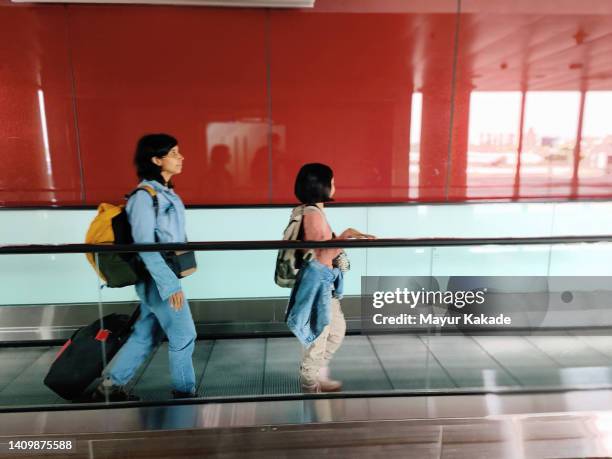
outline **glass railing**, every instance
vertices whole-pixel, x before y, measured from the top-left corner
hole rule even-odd
[[[390,239],[314,242],[244,241],[118,246],[56,245],[0,246],[0,324],[0,358],[4,367],[0,379],[0,410],[67,408],[90,402],[99,407],[121,402],[105,397],[89,400],[100,379],[81,389],[79,396],[60,396],[43,383],[53,364],[73,351],[77,358],[65,368],[67,381],[97,362],[108,370],[114,368],[122,351],[113,356],[112,348],[139,302],[134,287],[108,288],[85,259],[85,252],[94,252],[96,261],[113,253],[194,250],[199,269],[181,281],[197,331],[192,357],[195,375],[195,401],[243,399],[453,393],[585,389],[612,387],[612,310],[608,307],[612,289],[612,236],[498,239]],[[291,290],[275,285],[273,277],[277,253],[280,248],[310,249],[344,247],[352,267],[343,276],[341,305],[348,333],[339,347],[342,326],[337,314],[331,316],[333,331],[320,352],[334,352],[329,367],[333,378],[344,383],[340,392],[305,393],[299,370],[306,349],[287,326],[285,316]],[[146,354],[134,359],[133,374],[123,389],[141,398],[127,403],[172,403],[171,360],[178,358],[156,324]],[[300,303],[307,311],[297,326],[313,338],[325,333],[311,311],[328,305],[313,300]],[[86,355],[79,355],[76,331],[96,321],[103,321],[95,326]],[[316,359],[309,372],[325,364]]]

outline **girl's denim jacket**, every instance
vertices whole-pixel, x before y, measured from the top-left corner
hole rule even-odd
[[[337,268],[330,268],[314,259],[304,263],[297,276],[295,285],[292,290],[288,305],[285,319],[289,328],[303,345],[309,347],[331,321],[331,300],[332,296],[341,300],[343,292],[343,273]]]
[[[179,196],[171,189],[154,180],[144,180],[139,184],[140,188],[145,185],[152,187],[157,192],[158,208],[156,217],[152,196],[144,190],[134,193],[129,199],[126,206],[126,211],[132,230],[132,234],[135,244],[142,243],[157,243],[186,242],[185,225],[185,208]],[[167,264],[160,253],[156,252],[138,253],[154,281],[162,300],[166,300],[173,294],[181,290],[180,281]]]

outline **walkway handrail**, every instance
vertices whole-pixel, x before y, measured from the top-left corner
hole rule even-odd
[[[337,239],[329,241],[293,241],[275,240],[253,241],[211,241],[180,243],[136,244],[45,244],[23,245],[0,245],[0,255],[25,254],[93,253],[116,252],[154,252],[176,250],[207,251],[256,250],[333,248],[363,248],[416,247],[480,246],[485,245],[540,245],[612,242],[612,235],[595,235],[593,236],[560,236],[538,237],[504,238],[455,238],[377,239]]]

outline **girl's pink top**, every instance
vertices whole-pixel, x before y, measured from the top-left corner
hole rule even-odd
[[[314,207],[306,207],[304,211],[303,220],[303,224],[304,240],[319,241],[333,239],[332,231],[327,221],[323,210],[312,208]],[[314,256],[319,262],[331,268],[333,259],[342,251],[336,247],[331,249],[314,249]]]

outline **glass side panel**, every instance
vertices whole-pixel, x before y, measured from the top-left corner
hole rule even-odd
[[[151,281],[121,288],[104,287],[82,254],[56,255],[3,255],[0,259],[2,343],[19,342],[0,348],[0,358],[7,368],[0,379],[0,408],[34,407],[90,401],[93,391],[102,385],[96,403],[118,403],[129,393],[145,401],[172,400],[172,390],[193,391],[198,398],[226,400],[234,397],[289,396],[316,389],[312,383],[331,391],[339,388],[336,383],[325,379],[318,369],[328,365],[333,381],[341,381],[343,392],[371,394],[550,389],[574,389],[612,386],[612,349],[609,345],[612,315],[607,306],[612,290],[611,243],[579,244],[346,249],[351,268],[333,288],[340,301],[331,301],[330,282],[320,275],[330,270],[312,262],[304,267],[304,279],[297,290],[289,323],[285,319],[291,289],[277,286],[273,278],[277,250],[205,251],[196,253],[197,271],[179,282],[187,302],[172,305],[160,296],[176,294],[172,285]],[[95,379],[76,396],[55,393],[44,382],[54,360],[71,337],[59,360],[72,354],[81,369],[93,363],[106,368],[108,398],[104,396],[103,379]],[[511,318],[513,323],[455,323],[450,322],[466,315]],[[131,333],[123,328],[139,303],[141,315]],[[85,357],[79,353],[83,333],[88,330],[91,349]],[[489,299],[482,304],[466,300],[484,291]],[[115,339],[131,336],[118,354]],[[405,300],[431,291],[434,299]],[[453,296],[452,302],[436,299],[435,294]],[[310,339],[322,336],[326,338],[306,347]],[[88,281],[73,282],[81,275]]]

